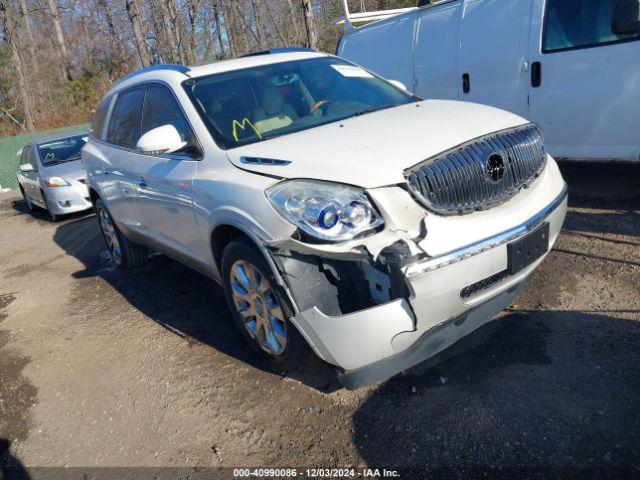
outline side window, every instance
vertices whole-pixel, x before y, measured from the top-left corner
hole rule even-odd
[[[38,171],[38,166],[36,158],[34,151],[32,147],[27,147],[26,150],[26,159],[25,163],[28,163],[32,165],[35,171]]]
[[[640,0],[547,0],[546,7],[543,44],[543,52],[547,53],[603,45],[640,38]]]
[[[104,125],[107,113],[112,99],[112,95],[103,99],[99,104],[93,117],[91,127],[91,132],[93,136],[99,139],[103,138]]]
[[[110,119],[107,137],[107,142],[124,147],[134,149],[141,134],[141,122],[142,108],[144,96],[144,89],[140,87],[125,92],[118,95],[117,101]]]
[[[160,85],[151,85],[147,87],[142,117],[142,135],[151,130],[158,127],[169,124],[173,125],[180,134],[182,140],[191,145],[195,143],[194,136],[184,115],[173,94],[167,87]]]

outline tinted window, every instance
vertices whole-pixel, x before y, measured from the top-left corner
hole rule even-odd
[[[637,31],[629,31],[634,22],[638,24],[638,8],[640,4],[639,0],[548,0],[546,9],[543,48],[543,52],[549,52],[608,44],[640,37],[640,24]]]
[[[137,88],[125,92],[119,95],[110,120],[107,138],[107,142],[117,145],[134,149],[141,134],[141,121],[144,92],[144,88]]]
[[[217,143],[224,148],[231,148],[311,128],[350,117],[413,102],[415,98],[363,69],[340,59],[331,57],[278,63],[184,81],[184,87]]]
[[[104,124],[112,98],[110,95],[109,97],[105,98],[100,102],[92,119],[91,132],[96,138],[101,139],[103,138],[103,132]]]
[[[172,92],[165,87],[160,85],[152,85],[147,88],[142,118],[142,128],[141,133],[143,134],[155,128],[169,124],[173,125],[180,134],[182,140],[190,144],[194,143],[193,135],[186,119]]]
[[[35,171],[39,170],[38,169],[38,166],[36,158],[34,151],[32,147],[27,147],[25,164],[26,163],[31,164]]]
[[[87,136],[83,134],[71,137],[64,138],[40,144],[38,146],[39,155],[43,166],[49,166],[77,160],[81,159],[81,150],[84,146],[86,142]]]
[[[22,149],[20,160],[20,164],[24,164],[28,163],[27,160],[27,155],[28,147],[26,146]]]

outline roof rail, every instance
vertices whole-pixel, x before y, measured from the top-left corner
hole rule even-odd
[[[267,50],[261,51],[251,52],[241,55],[239,58],[249,57],[262,55],[277,54],[283,53],[306,52],[316,52],[316,50],[304,47],[298,46],[293,47],[286,47],[272,48]]]
[[[350,13],[348,1],[347,0],[343,0],[344,12],[345,10],[345,16],[337,19],[332,22],[337,25],[344,25],[345,32],[356,28],[354,24],[359,23],[367,23],[381,20],[412,11],[416,10],[420,7],[413,7],[376,11],[357,13]]]
[[[165,64],[159,64],[146,67],[135,71],[127,75],[118,81],[117,80],[116,85],[124,81],[144,73],[156,71],[175,71],[180,73],[187,74],[190,70],[190,68],[183,65]]]

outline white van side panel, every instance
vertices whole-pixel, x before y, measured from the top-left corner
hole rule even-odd
[[[458,66],[459,56],[459,36],[462,7],[461,2],[454,2],[435,7],[424,9],[417,14],[416,28],[415,55],[415,93],[422,98],[435,99],[457,99],[459,94]]]
[[[386,78],[400,81],[411,91],[414,86],[413,52],[415,15],[411,14],[392,18],[388,20],[378,22],[361,30],[357,30],[344,36],[341,42],[337,54],[374,72]]]
[[[463,93],[458,97],[462,100],[485,104],[508,110],[524,117],[528,117],[528,107],[527,100],[529,81],[527,67],[532,0],[467,0],[464,7],[460,41],[461,48],[459,78],[466,73],[470,79],[470,90],[468,94]]]

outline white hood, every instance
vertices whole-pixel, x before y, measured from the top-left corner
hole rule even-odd
[[[428,100],[356,117],[227,151],[230,162],[243,169],[286,178],[313,178],[355,185],[365,188],[381,187],[404,182],[403,171],[429,158],[475,138],[497,131],[528,123],[523,118],[502,110],[481,105],[454,101]],[[288,165],[262,165],[242,163],[240,157],[254,157],[290,161]]]

